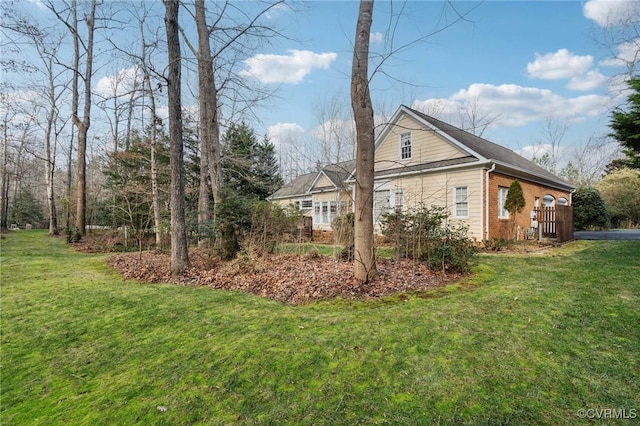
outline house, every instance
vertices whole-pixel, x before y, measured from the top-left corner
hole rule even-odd
[[[450,222],[468,225],[470,237],[479,240],[511,237],[513,223],[504,207],[508,188],[516,178],[522,186],[526,204],[522,213],[518,214],[515,221],[521,236],[525,236],[537,226],[535,209],[560,205],[570,205],[574,186],[519,155],[513,151],[403,105],[397,110],[376,139],[374,176],[375,182],[374,205],[374,219],[378,224],[383,214],[393,210],[435,205],[446,207],[450,213]],[[315,174],[301,176],[275,193],[270,199],[284,205],[303,201],[313,217],[313,230],[328,230],[333,217],[351,206],[355,188],[353,176],[355,165],[352,161],[326,167]]]
[[[351,185],[347,182],[355,169],[355,159],[339,163],[329,165],[316,172],[301,175],[281,188],[269,197],[270,200],[284,207],[292,205],[301,210],[304,216],[313,218],[312,225],[314,231],[325,232],[331,231],[331,222],[339,215],[353,210],[353,191]]]

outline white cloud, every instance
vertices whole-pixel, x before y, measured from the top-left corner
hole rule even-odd
[[[278,148],[282,148],[284,145],[295,146],[300,144],[305,132],[304,128],[295,123],[277,123],[277,124],[269,126],[267,130],[267,135],[270,141]]]
[[[334,120],[329,120],[310,130],[311,135],[319,140],[329,142],[334,139],[340,138],[342,140],[349,140],[354,138],[355,132],[355,124],[353,120],[332,119]]]
[[[616,48],[617,52],[616,57],[604,60],[599,63],[600,65],[605,66],[624,66],[628,64],[632,64],[637,62],[640,57],[640,38],[636,38],[636,39],[619,44]]]
[[[554,53],[549,53],[542,55],[535,53],[536,60],[527,64],[527,70],[529,77],[552,80],[570,78],[586,73],[593,64],[593,57],[590,55],[575,55],[571,53],[566,49],[560,49]]]
[[[606,82],[607,78],[597,70],[591,69],[593,64],[593,56],[589,55],[576,55],[570,52],[566,49],[560,49],[556,52],[542,55],[535,53],[536,60],[527,64],[528,77],[550,80],[565,79],[570,79],[566,87],[571,90],[588,91],[599,87]]]
[[[129,68],[122,69],[114,76],[106,76],[101,78],[95,85],[94,92],[100,96],[105,97],[123,96],[130,93],[136,85],[142,84],[138,66],[133,66]]]
[[[289,12],[290,8],[291,7],[283,2],[275,5],[269,9],[269,10],[266,14],[267,19],[271,20],[276,19],[283,13]]]
[[[375,44],[379,44],[383,42],[384,40],[384,35],[380,32],[373,32],[371,33],[370,34],[370,43]]]
[[[569,83],[567,84],[567,88],[572,90],[587,91],[592,90],[600,86],[608,80],[608,78],[596,70],[592,70],[582,75],[576,76],[570,79]]]
[[[554,146],[548,143],[541,143],[539,144],[528,145],[516,151],[519,155],[530,160],[534,158],[540,159],[542,157],[547,154],[551,157],[559,158],[563,158],[568,151],[568,147],[558,146]]]
[[[253,77],[264,83],[286,83],[295,84],[300,83],[314,68],[327,69],[337,57],[337,53],[331,52],[318,54],[310,51],[293,49],[288,51],[289,55],[258,54],[244,61],[248,68],[240,72],[240,75]]]
[[[627,23],[632,16],[638,17],[639,12],[637,0],[632,1],[610,0],[590,0],[583,5],[583,16],[594,21],[601,27],[607,27],[619,25]]]
[[[459,91],[448,98],[423,100],[414,101],[413,108],[423,111],[428,114],[433,115],[434,108],[440,108],[440,118],[446,121],[455,122],[460,119],[460,112],[469,106],[474,105],[476,116],[498,116],[492,127],[519,127],[535,121],[542,121],[550,117],[572,121],[578,121],[587,117],[595,116],[605,111],[607,107],[609,98],[605,96],[589,95],[567,98],[554,93],[550,90],[531,87],[525,87],[513,84],[496,85],[479,83],[475,83]]]

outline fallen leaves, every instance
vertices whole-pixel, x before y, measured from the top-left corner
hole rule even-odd
[[[239,290],[292,305],[296,305],[319,300],[329,300],[339,297],[343,299],[372,299],[399,293],[418,292],[433,289],[447,284],[458,277],[431,272],[424,264],[407,260],[377,260],[379,276],[371,283],[360,283],[353,275],[353,263],[335,260],[331,258],[300,255],[274,255],[257,258],[247,256],[238,258],[230,262],[208,262],[205,256],[195,254],[191,256],[193,267],[177,280],[171,280],[170,258],[167,254],[144,252],[138,253],[117,254],[109,258],[109,263],[126,278],[148,282],[174,282],[184,284],[208,286],[213,289],[232,290]]]

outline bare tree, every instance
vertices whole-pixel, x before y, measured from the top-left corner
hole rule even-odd
[[[493,114],[489,112],[482,113],[478,104],[479,100],[478,97],[474,97],[474,98],[467,100],[461,108],[459,112],[460,128],[473,134],[481,138],[487,128],[488,128],[500,119],[501,114]]]
[[[31,63],[30,67],[39,78],[37,83],[29,86],[29,90],[34,91],[43,102],[33,99],[30,103],[34,107],[23,113],[34,117],[34,122],[38,122],[44,133],[42,138],[43,142],[42,154],[35,149],[26,149],[35,157],[44,162],[49,224],[49,235],[59,235],[55,193],[55,174],[57,139],[65,125],[58,127],[58,121],[60,114],[61,98],[67,88],[66,84],[58,84],[58,77],[65,72],[65,67],[60,67],[60,60],[58,55],[63,39],[52,30],[44,28],[32,21],[31,17],[23,16],[13,9],[7,15],[2,27],[10,31],[16,36],[11,42],[17,47],[23,44],[33,47],[37,53],[34,57],[35,62]],[[40,111],[44,111],[44,120],[40,115]],[[39,67],[36,62],[40,62]],[[40,84],[41,79],[44,83]]]
[[[72,37],[73,42],[72,83],[72,99],[71,114],[73,123],[77,130],[77,170],[76,177],[77,181],[76,202],[76,227],[82,235],[86,235],[86,205],[87,201],[86,166],[87,138],[88,132],[91,122],[90,118],[92,102],[92,90],[91,83],[93,75],[93,59],[95,24],[97,1],[92,0],[83,18],[86,28],[86,39],[80,34],[78,15],[77,0],[72,0],[70,4],[63,2],[65,10],[58,10],[59,3],[49,0],[48,7],[56,16],[60,22],[66,26]],[[79,117],[80,94],[79,89],[80,80],[82,80],[83,88],[83,118]],[[80,68],[81,58],[84,62],[84,73]]]
[[[321,161],[326,164],[338,163],[354,157],[355,137],[355,131],[351,113],[345,111],[347,103],[338,92],[321,101],[316,107],[316,115],[319,125],[316,132],[316,138],[319,139],[321,148]]]
[[[197,53],[199,97],[200,123],[201,153],[201,175],[199,199],[199,209],[198,222],[201,227],[210,220],[209,205],[209,195],[206,178],[208,172],[214,203],[219,202],[221,184],[222,180],[219,168],[220,158],[220,135],[218,117],[218,95],[214,77],[213,61],[209,39],[210,34],[206,19],[206,12],[204,0],[196,0],[195,7],[195,18],[198,36],[198,48]]]
[[[167,78],[168,96],[170,151],[171,185],[171,268],[172,276],[179,276],[190,267],[187,244],[185,216],[185,179],[183,151],[181,86],[181,52],[179,34],[178,11],[180,2],[176,0],[163,0],[165,7],[165,24],[167,40],[168,60],[168,74]]]
[[[373,240],[374,236],[373,215],[374,167],[374,154],[375,146],[373,110],[369,88],[369,76],[368,71],[370,28],[372,23],[373,0],[361,0],[356,28],[351,81],[351,101],[356,127],[356,168],[354,252],[354,274],[357,279],[364,282],[370,282],[377,274]]]

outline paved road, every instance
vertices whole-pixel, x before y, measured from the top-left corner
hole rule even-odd
[[[616,230],[600,231],[578,231],[574,232],[574,236],[576,240],[640,240],[640,229],[631,230],[627,229],[614,229]]]

